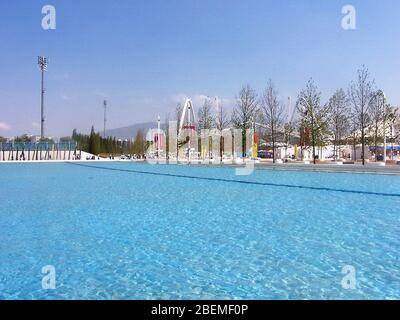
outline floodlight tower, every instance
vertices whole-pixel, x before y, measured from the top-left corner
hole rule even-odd
[[[44,137],[44,120],[45,122],[44,113],[44,96],[45,92],[44,85],[44,75],[45,71],[47,71],[48,62],[48,58],[43,56],[39,56],[38,58],[38,62],[39,68],[41,72],[41,131],[40,135],[42,140]]]
[[[106,119],[107,113],[106,114],[107,108],[107,100],[105,100],[103,101],[104,113],[104,120],[103,133],[103,137],[105,140],[106,136],[106,125],[107,117]]]

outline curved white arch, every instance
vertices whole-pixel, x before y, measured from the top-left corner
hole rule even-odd
[[[193,105],[190,99],[187,99],[185,102],[182,113],[179,125],[179,131],[180,133],[184,126],[193,126],[195,122],[196,119],[195,116]],[[185,117],[186,119],[188,121],[185,121]]]

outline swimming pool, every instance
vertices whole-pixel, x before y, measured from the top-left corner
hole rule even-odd
[[[400,176],[267,170],[257,170],[251,176],[235,176],[233,168],[95,162],[91,163],[0,164],[0,298],[5,299],[370,299],[400,299]],[[56,269],[56,290],[42,289],[42,268],[50,264]],[[355,289],[344,289],[342,268],[349,265],[355,268]]]

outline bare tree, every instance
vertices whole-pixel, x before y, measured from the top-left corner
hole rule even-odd
[[[361,156],[363,166],[365,163],[365,156],[364,152],[366,139],[365,138],[365,132],[368,125],[369,119],[369,114],[368,114],[370,103],[374,93],[374,81],[370,79],[370,75],[368,69],[363,65],[361,69],[358,70],[358,76],[356,82],[352,82],[349,88],[348,93],[353,109],[355,115],[357,120],[359,129],[361,133]]]
[[[386,123],[389,129],[389,141],[391,144],[391,160],[393,160],[394,143],[400,136],[399,132],[400,126],[399,119],[400,121],[399,109],[389,104],[386,105],[386,110],[385,114],[386,118]]]
[[[337,153],[340,145],[344,138],[349,132],[349,115],[350,109],[348,105],[348,100],[345,93],[344,89],[338,89],[329,100],[328,105],[329,114],[328,115],[329,128],[332,133],[333,137],[333,145],[334,147],[333,154],[335,161],[337,158]]]
[[[399,139],[400,139],[400,107],[394,107],[394,113],[393,118],[394,116],[393,123],[393,127],[396,132]],[[399,142],[400,144],[400,141]]]
[[[231,122],[225,109],[224,108],[222,103],[221,102],[217,102],[218,104],[217,103],[216,113],[214,121],[214,125],[217,130],[222,133],[223,130],[227,128],[230,124]]]
[[[203,156],[203,150],[208,150],[208,155],[211,159],[211,147],[212,143],[210,137],[211,136],[204,136],[205,133],[212,128],[214,118],[212,112],[212,103],[209,97],[204,100],[203,104],[198,111],[197,115],[198,119],[198,128],[200,135],[198,139],[199,149]],[[202,139],[206,139],[205,141]]]
[[[242,133],[242,156],[245,157],[246,153],[246,130],[251,128],[255,116],[258,109],[257,95],[253,89],[248,85],[242,87],[237,98],[237,105],[232,114],[232,122],[235,128],[241,129]]]
[[[287,157],[287,150],[289,146],[292,142],[293,135],[296,128],[296,122],[295,118],[296,112],[296,108],[291,109],[291,99],[289,96],[288,100],[287,109],[287,113],[286,118],[284,122],[283,129],[283,139],[285,146],[285,154]]]
[[[350,133],[350,137],[351,137],[349,142],[352,144],[353,150],[353,155],[352,157],[355,162],[357,160],[356,147],[358,142],[359,136],[359,126],[358,119],[355,113],[354,114],[354,110],[350,110],[349,120],[350,122],[350,127],[349,125]]]
[[[216,113],[214,121],[214,125],[217,130],[218,130],[220,137],[220,162],[222,162],[224,148],[223,150],[224,143],[223,136],[223,130],[227,128],[230,124],[230,120],[222,104],[217,99]]]
[[[197,114],[198,118],[198,127],[200,132],[203,130],[207,129],[211,129],[214,121],[212,110],[212,103],[210,99],[206,98],[201,108],[199,109]]]
[[[283,138],[285,145],[286,153],[287,155],[287,150],[292,141],[293,135],[293,134],[295,130],[296,123],[293,120],[289,120],[284,123],[283,130]]]
[[[283,123],[283,108],[282,104],[278,100],[278,95],[273,82],[269,80],[265,89],[263,95],[261,99],[261,113],[264,124],[266,129],[267,137],[272,143],[273,163],[275,163],[276,157],[275,158],[276,150],[276,144],[278,136],[278,131],[281,127]]]
[[[307,143],[307,141],[311,140],[312,148],[313,160],[315,164],[316,156],[315,147],[318,146],[322,147],[325,143],[327,138],[327,112],[328,110],[326,106],[321,106],[321,95],[312,78],[307,83],[305,89],[300,92],[297,103],[297,108],[300,114],[301,118],[299,122],[301,130],[300,135],[303,135],[303,145]]]

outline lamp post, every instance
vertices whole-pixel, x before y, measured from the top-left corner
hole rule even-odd
[[[313,110],[311,106],[303,96],[301,99],[302,100],[307,104],[307,105],[311,115],[311,121],[312,139],[312,148],[313,160],[313,164],[316,164],[315,153],[315,142],[314,125],[314,115]],[[306,109],[305,114],[306,116],[308,111]]]
[[[45,122],[44,113],[44,96],[45,92],[44,87],[44,75],[45,71],[47,71],[48,62],[48,58],[43,56],[39,56],[38,58],[38,62],[39,68],[41,72],[41,124],[40,135],[42,140],[44,137],[44,120]]]

